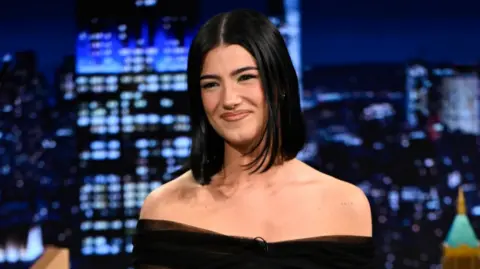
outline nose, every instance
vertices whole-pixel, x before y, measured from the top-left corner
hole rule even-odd
[[[223,108],[227,110],[229,110],[233,109],[239,105],[242,101],[241,97],[236,90],[234,86],[230,85],[224,88],[223,95]]]

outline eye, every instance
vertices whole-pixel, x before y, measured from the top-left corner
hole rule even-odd
[[[218,86],[218,83],[214,82],[207,82],[209,83],[205,83],[201,85],[201,88],[204,89],[210,89],[214,87]]]
[[[252,74],[243,74],[245,75],[241,75],[238,79],[240,81],[246,81],[248,80],[257,78],[257,76]]]

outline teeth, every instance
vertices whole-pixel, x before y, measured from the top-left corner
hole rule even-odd
[[[27,240],[26,244],[13,241],[14,240],[7,240],[5,244],[5,248],[0,248],[0,263],[15,263],[20,261],[24,262],[28,262],[32,261],[36,259],[42,254],[44,249],[43,245],[42,232],[41,227],[37,226],[30,229],[27,236]]]

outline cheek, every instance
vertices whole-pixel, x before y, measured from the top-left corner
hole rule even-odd
[[[264,106],[266,102],[265,99],[265,93],[262,86],[260,82],[258,82],[250,92],[251,95],[253,99],[257,106],[262,107]]]
[[[202,93],[202,101],[203,107],[207,115],[210,117],[213,115],[216,109],[218,101],[217,100],[213,94],[208,94]]]
[[[268,111],[264,93],[263,89],[260,86],[259,89],[256,90],[254,95],[252,96],[256,106],[263,116],[266,117],[268,113]]]

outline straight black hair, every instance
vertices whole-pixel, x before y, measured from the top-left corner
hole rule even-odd
[[[196,181],[204,185],[210,183],[212,177],[222,169],[224,160],[224,139],[218,135],[208,121],[203,106],[201,98],[200,78],[205,57],[208,52],[221,45],[239,45],[248,51],[256,61],[265,95],[268,113],[265,131],[262,137],[252,151],[259,147],[263,139],[265,143],[258,156],[247,167],[253,173],[267,171],[280,160],[281,162],[293,159],[303,147],[305,142],[305,125],[300,105],[298,79],[282,35],[266,16],[256,11],[242,9],[216,15],[204,24],[199,30],[191,45],[189,53],[187,74],[190,109],[192,145],[189,166]]]

